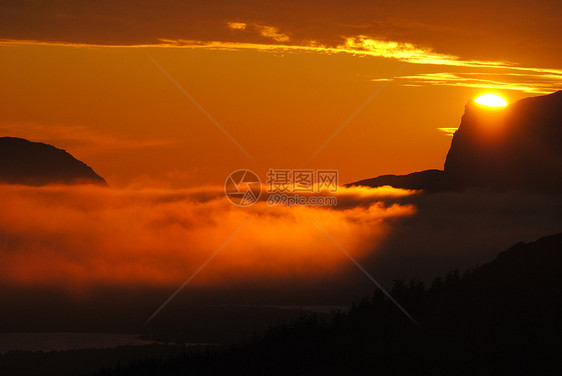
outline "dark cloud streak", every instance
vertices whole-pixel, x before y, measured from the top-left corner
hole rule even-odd
[[[258,32],[241,32],[228,28],[227,22],[240,22],[278,28],[280,33],[288,36],[293,44],[301,44],[313,41],[332,47],[342,43],[342,37],[365,35],[375,38],[408,42],[465,58],[514,61],[529,65],[559,67],[561,49],[559,23],[562,5],[555,1],[544,1],[530,5],[524,1],[504,1],[492,2],[480,0],[460,5],[442,0],[434,0],[427,2],[405,1],[387,3],[359,0],[349,2],[283,1],[261,2],[250,0],[235,3],[221,0],[203,2],[170,0],[158,2],[143,1],[132,4],[109,1],[57,1],[53,2],[35,1],[17,2],[8,0],[0,5],[0,38],[8,39],[97,44],[129,45],[158,43],[160,39],[174,39],[255,43],[276,42]]]

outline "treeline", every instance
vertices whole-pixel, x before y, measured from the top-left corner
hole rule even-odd
[[[123,368],[98,372],[97,376],[120,375],[167,375],[232,374],[257,375],[403,374],[414,375],[520,375],[561,374],[560,353],[562,346],[562,278],[559,269],[562,264],[562,233],[530,244],[521,243],[501,254],[493,262],[463,274],[454,271],[441,278],[436,278],[428,288],[418,281],[396,281],[391,294],[416,321],[411,321],[380,291],[356,304],[348,312],[335,312],[327,322],[314,315],[306,315],[297,320],[270,328],[265,334],[254,337],[242,343],[206,351],[189,351],[169,360],[143,360]]]
[[[145,361],[149,359],[158,359],[167,360],[181,355],[185,350],[185,346],[179,345],[152,344],[140,346],[121,346],[114,348],[101,348],[43,352],[39,351],[10,351],[0,356],[0,375],[13,376],[53,375],[64,376],[86,375],[101,369],[118,369],[122,366]]]

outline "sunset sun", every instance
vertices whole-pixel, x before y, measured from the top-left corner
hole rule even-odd
[[[496,94],[492,94],[488,93],[489,94],[484,94],[476,98],[474,101],[479,104],[484,106],[491,107],[503,107],[507,106],[507,101],[502,97]]]

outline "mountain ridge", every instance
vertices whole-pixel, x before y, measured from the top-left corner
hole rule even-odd
[[[107,182],[88,165],[74,157],[66,151],[49,144],[38,142],[33,142],[19,137],[0,137],[0,184],[17,184],[35,186],[41,186],[51,184],[62,184],[66,185],[77,184],[94,184],[104,186],[108,186]]]
[[[460,191],[470,188],[479,188],[496,191],[516,190],[531,191],[562,191],[562,90],[548,95],[524,98],[511,104],[504,108],[485,108],[471,101],[467,103],[459,127],[454,135],[445,161],[443,170],[433,169],[416,172],[405,175],[384,175],[347,184],[346,186],[364,186],[375,187],[389,185],[397,188],[423,190],[428,192],[451,191]]]

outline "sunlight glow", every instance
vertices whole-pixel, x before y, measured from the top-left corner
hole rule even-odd
[[[498,95],[494,94],[484,94],[473,100],[477,103],[484,106],[493,107],[503,107],[507,106],[507,101],[502,97]]]

